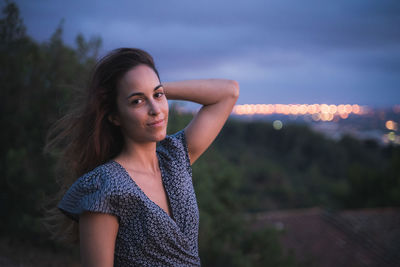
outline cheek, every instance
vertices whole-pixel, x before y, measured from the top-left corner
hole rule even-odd
[[[121,125],[124,128],[130,128],[134,125],[142,124],[141,123],[141,113],[136,110],[131,110],[127,109],[129,110],[125,110],[120,113]]]
[[[167,102],[166,98],[163,104],[163,110],[164,114],[168,117],[169,109],[168,100]]]

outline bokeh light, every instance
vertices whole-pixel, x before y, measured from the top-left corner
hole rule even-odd
[[[398,129],[398,124],[395,122],[391,120],[388,120],[387,122],[386,120],[385,127],[389,130],[397,131]]]
[[[367,113],[368,108],[365,106],[361,106],[357,104],[341,104],[337,105],[331,104],[245,104],[241,105],[236,105],[233,110],[233,114],[240,115],[270,115],[275,114],[288,115],[292,115],[297,116],[302,115],[304,116],[311,115],[312,120],[317,121],[334,121],[336,122],[340,119],[348,119],[350,114],[358,115],[362,115]],[[397,126],[397,124],[389,124],[396,126],[391,126],[390,130],[394,130]]]
[[[283,125],[282,121],[278,120],[275,120],[273,123],[273,128],[276,130],[281,130],[283,126]]]

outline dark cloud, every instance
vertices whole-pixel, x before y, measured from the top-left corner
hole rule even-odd
[[[242,94],[238,102],[269,102],[273,101],[288,102],[316,102],[321,101],[338,103],[348,101],[393,104],[400,99],[400,65],[400,0],[351,0],[321,1],[317,0],[291,1],[242,0],[238,1],[217,0],[193,1],[180,0],[116,1],[41,1],[19,0],[19,4],[30,34],[39,40],[44,40],[50,36],[61,19],[65,18],[64,37],[71,46],[76,35],[81,32],[87,36],[98,35],[103,38],[104,52],[120,46],[134,46],[146,49],[154,55],[165,79],[178,79],[196,77],[221,76],[238,79],[242,86]],[[272,90],[259,90],[269,85]],[[382,84],[385,89],[382,96]]]

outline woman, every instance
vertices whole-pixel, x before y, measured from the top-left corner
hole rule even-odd
[[[239,89],[235,81],[218,79],[171,82],[161,83],[152,58],[148,53],[139,49],[122,48],[113,51],[98,62],[92,76],[84,107],[74,115],[66,118],[57,129],[64,129],[56,137],[56,142],[62,141],[67,144],[64,160],[76,177],[81,176],[69,188],[58,205],[61,211],[78,223],[81,255],[83,266],[148,266],[200,266],[198,251],[198,229],[199,215],[191,177],[191,166],[213,141],[225,123],[238,97]],[[167,99],[185,100],[199,103],[203,106],[186,128],[171,136],[166,136],[168,117],[168,106]]]

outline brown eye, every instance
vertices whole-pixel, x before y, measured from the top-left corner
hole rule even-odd
[[[157,98],[163,97],[162,96],[165,94],[163,92],[158,92],[153,95]]]
[[[135,99],[133,100],[132,100],[131,104],[136,105],[141,103],[144,101],[141,99]]]

